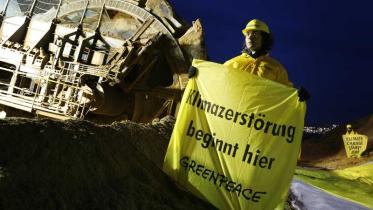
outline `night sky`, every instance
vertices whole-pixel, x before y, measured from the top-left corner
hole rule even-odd
[[[289,79],[293,82],[295,87],[304,86],[310,93],[312,98],[307,102],[308,109],[306,119],[306,125],[322,125],[347,123],[373,113],[373,8],[368,1],[323,1],[319,0],[309,1],[299,1],[293,0],[280,1],[270,0],[262,1],[256,0],[222,1],[205,0],[201,1],[193,0],[183,1],[170,0],[171,3],[177,14],[185,19],[190,23],[200,17],[205,33],[205,38],[210,61],[221,63],[239,54],[242,48],[244,39],[241,30],[249,20],[256,18],[265,21],[274,35],[276,43],[270,55],[280,61],[288,71]]]

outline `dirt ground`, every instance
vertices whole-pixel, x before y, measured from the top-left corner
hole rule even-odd
[[[50,120],[39,120],[20,118],[11,118],[4,120],[0,120],[0,209],[120,209],[214,209],[213,207],[188,193],[179,189],[160,169],[174,122],[173,118],[169,117],[150,124],[138,124],[127,121],[119,122],[109,125],[99,125],[86,121],[72,121],[62,122]]]
[[[63,122],[45,119],[9,118],[0,120],[0,209],[133,209],[215,209],[211,205],[178,188],[161,170],[164,158],[175,121],[174,117],[167,117],[149,124],[141,124],[128,121],[116,122],[112,124],[100,125],[87,121],[67,121]],[[373,116],[369,116],[352,123],[354,130],[369,137],[368,147],[362,158],[347,158],[345,152],[341,135],[346,132],[344,124],[318,138],[310,139],[304,139],[302,145],[302,155],[298,165],[302,166],[332,169],[344,168],[365,163],[373,160]],[[285,207],[290,210],[291,194]]]
[[[301,158],[298,164],[300,166],[315,167],[327,169],[341,169],[358,165],[373,161],[373,114],[364,118],[355,121],[350,123],[355,131],[359,134],[368,135],[368,143],[366,151],[363,154],[361,158],[347,158],[342,137],[342,135],[346,133],[346,125],[341,125],[330,131],[319,138],[303,139],[302,145],[302,149]]]

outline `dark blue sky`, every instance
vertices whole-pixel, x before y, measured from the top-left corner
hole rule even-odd
[[[257,18],[266,22],[275,36],[275,45],[270,55],[278,60],[286,67],[290,79],[296,87],[303,86],[309,91],[312,97],[307,103],[308,107],[306,119],[306,125],[322,125],[334,123],[346,123],[373,113],[373,2],[368,0],[342,1],[315,0],[311,1],[241,0],[236,1],[206,0],[199,1],[195,0],[182,1],[170,0],[171,3],[177,14],[185,19],[190,23],[195,19],[200,18],[205,31],[205,38],[210,60],[221,63],[239,54],[244,40],[240,31],[250,19]]]

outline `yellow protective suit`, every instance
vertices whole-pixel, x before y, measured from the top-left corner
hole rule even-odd
[[[267,55],[261,56],[257,58],[253,58],[247,53],[243,52],[242,54],[231,59],[225,62],[224,65],[232,67],[232,68],[248,72],[255,75],[281,83],[290,87],[294,86],[291,81],[289,81],[287,72],[283,66],[276,60]]]

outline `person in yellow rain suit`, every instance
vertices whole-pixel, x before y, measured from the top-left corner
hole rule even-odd
[[[252,19],[254,20],[249,21],[245,28],[241,31],[245,37],[245,44],[243,49],[242,54],[227,61],[223,64],[239,70],[246,71],[257,76],[272,80],[283,84],[291,87],[294,85],[289,81],[287,72],[283,66],[279,62],[273,58],[269,56],[269,52],[273,44],[273,39],[269,29],[266,23],[257,19]]]
[[[346,134],[344,135],[354,135],[359,134],[352,129],[352,125],[351,124],[347,124],[346,127]]]
[[[269,28],[266,23],[257,19],[252,19],[254,20],[249,21],[245,28],[241,31],[245,37],[245,45],[241,55],[235,57],[225,62],[224,65],[228,66],[234,69],[246,71],[257,76],[272,80],[290,87],[294,87],[293,86],[292,82],[288,79],[288,75],[286,70],[278,61],[273,58],[269,56],[269,52],[273,44],[273,38],[270,32]],[[310,96],[308,92],[305,88],[301,87],[298,90],[299,101],[304,101],[309,100]],[[189,78],[193,77],[197,74],[197,70],[195,67],[191,66],[188,71]]]

